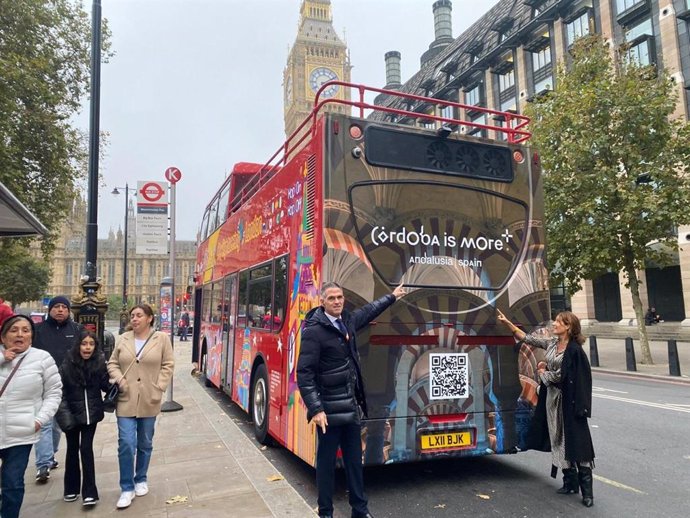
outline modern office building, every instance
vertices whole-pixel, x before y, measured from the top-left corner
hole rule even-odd
[[[559,86],[555,81],[557,63],[566,58],[568,48],[576,38],[594,32],[600,33],[608,44],[616,48],[626,43],[629,55],[643,64],[653,64],[668,71],[678,88],[679,98],[675,116],[688,118],[690,101],[690,0],[501,0],[459,37],[452,37],[451,0],[437,0],[432,7],[435,37],[428,50],[422,55],[419,71],[403,84],[400,80],[400,60],[417,58],[392,51],[386,54],[387,87],[409,92],[497,110],[521,113],[533,97]],[[642,300],[645,305],[652,306],[668,321],[681,321],[690,324],[690,227],[681,227],[677,230],[680,250],[673,265],[661,268],[650,263],[640,275]],[[584,281],[582,290],[568,298],[560,288],[552,288],[553,309],[569,307],[585,321],[619,322],[627,325],[635,318],[631,295],[625,287],[623,273],[613,272],[596,279]],[[482,122],[486,115],[470,109],[457,114],[463,119]],[[486,130],[475,130],[467,133],[500,138],[496,135],[486,135]],[[390,99],[380,95],[376,102],[389,103]],[[426,107],[419,105],[412,108],[421,112]]]

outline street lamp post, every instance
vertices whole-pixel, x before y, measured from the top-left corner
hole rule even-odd
[[[129,188],[127,182],[124,188],[125,194],[125,211],[124,234],[124,252],[123,257],[124,261],[123,268],[123,279],[122,302],[122,307],[120,315],[120,325],[119,334],[122,334],[127,326],[129,318],[127,309],[128,301],[128,225],[129,215],[128,211],[129,207]],[[119,189],[124,189],[121,187],[115,187],[112,192],[113,195],[119,195],[120,193]]]

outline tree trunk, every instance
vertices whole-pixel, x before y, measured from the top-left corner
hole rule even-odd
[[[630,265],[625,267],[629,282],[629,288],[631,292],[633,302],[633,306],[636,317],[642,355],[641,364],[654,365],[649,344],[644,316],[643,305],[639,293],[639,280],[634,266]]]

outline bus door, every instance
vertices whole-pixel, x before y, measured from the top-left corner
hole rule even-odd
[[[224,283],[222,345],[222,355],[223,361],[221,378],[222,390],[228,394],[232,395],[233,373],[235,330],[236,323],[237,299],[237,273],[229,275],[225,278]]]

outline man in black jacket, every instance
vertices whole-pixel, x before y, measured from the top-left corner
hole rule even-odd
[[[319,517],[332,518],[335,467],[337,448],[341,447],[353,518],[373,518],[369,511],[363,481],[360,410],[366,418],[367,412],[364,387],[359,362],[359,356],[356,343],[356,333],[368,324],[404,294],[402,284],[392,292],[351,313],[343,311],[345,300],[342,288],[338,284],[330,282],[321,287],[321,305],[308,313],[303,325],[300,354],[297,369],[297,379],[300,392],[308,411],[307,418],[317,425],[318,441],[316,467]]]
[[[44,350],[50,353],[58,368],[61,366],[68,350],[79,342],[81,326],[72,320],[70,312],[70,301],[64,296],[57,296],[49,301],[49,310],[47,319],[37,327],[33,342],[33,347]],[[54,419],[52,425],[41,427],[40,438],[35,448],[37,474],[35,482],[44,483],[50,478],[50,470],[58,467],[58,463],[54,457],[58,449],[61,434],[61,430]]]

